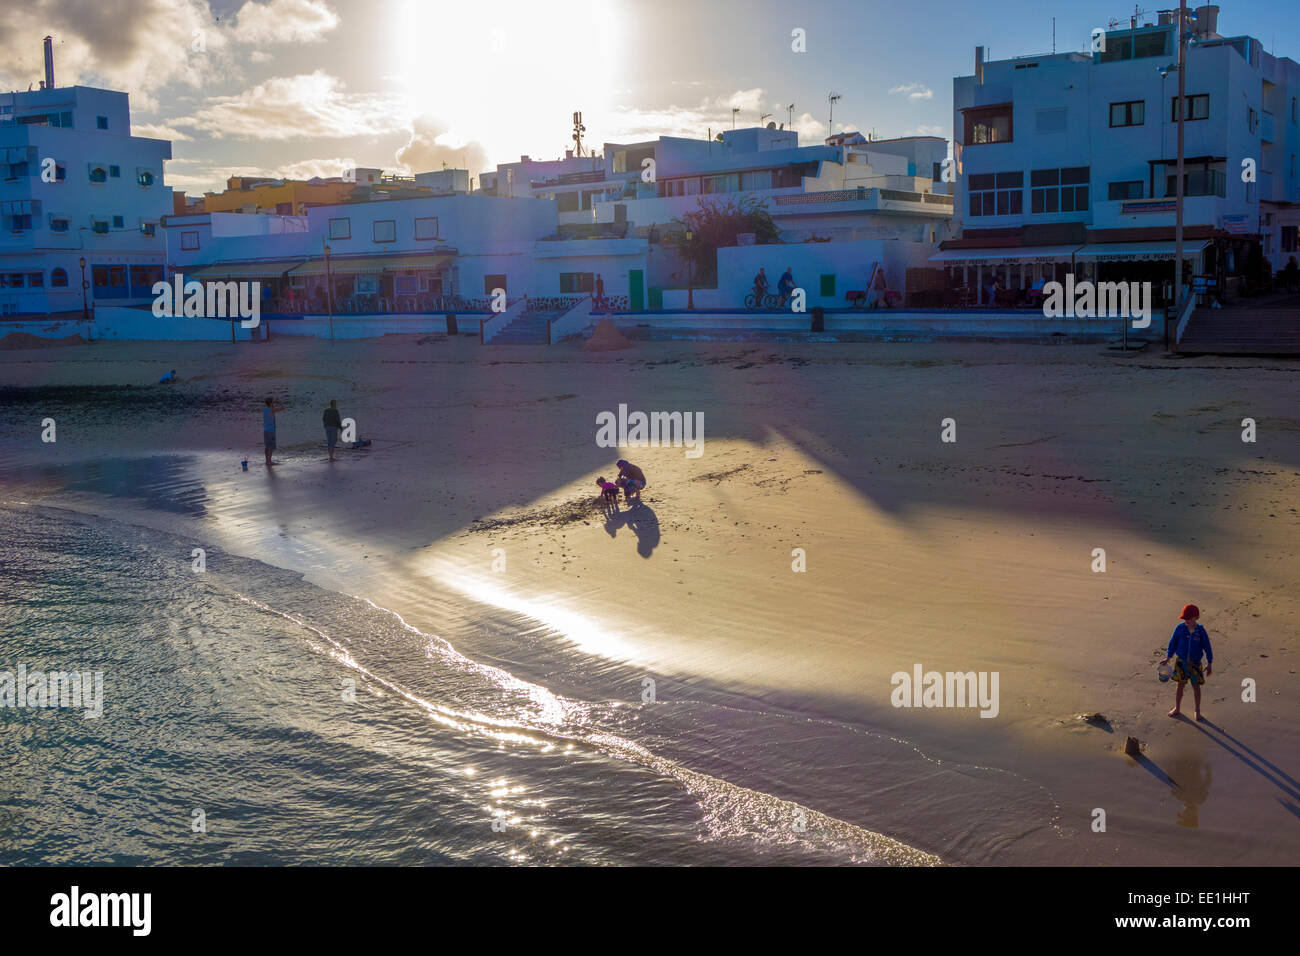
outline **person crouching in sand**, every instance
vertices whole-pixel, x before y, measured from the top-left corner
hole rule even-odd
[[[1174,630],[1168,645],[1166,659],[1162,663],[1167,664],[1171,658],[1176,658],[1173,677],[1177,684],[1175,706],[1167,716],[1176,717],[1181,715],[1181,704],[1186,685],[1190,682],[1193,688],[1195,707],[1194,716],[1197,721],[1202,720],[1201,707],[1201,686],[1212,672],[1212,648],[1205,628],[1198,623],[1199,611],[1196,605],[1188,604],[1182,611],[1180,623]],[[1206,662],[1203,673],[1200,662],[1203,654]]]
[[[625,460],[620,459],[616,464],[619,469],[619,475],[618,484],[623,488],[626,502],[630,500],[634,492],[640,501],[640,491],[648,485],[643,471],[638,467]]]

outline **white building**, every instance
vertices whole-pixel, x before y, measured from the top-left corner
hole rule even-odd
[[[1155,22],[1106,32],[1102,51],[1024,57],[985,63],[978,47],[975,74],[953,79],[958,239],[946,241],[933,262],[948,269],[950,284],[971,290],[983,303],[983,289],[994,275],[1013,290],[1072,272],[1082,278],[1153,282],[1158,296],[1173,276],[1176,170],[1177,35],[1168,13]],[[1269,55],[1253,37],[1219,35],[1217,6],[1198,8],[1185,63],[1185,260],[1188,273],[1216,277],[1230,294],[1237,292],[1238,278],[1281,267],[1295,248],[1300,192],[1295,155],[1300,151],[1296,99],[1300,92],[1300,69],[1294,61]],[[1242,173],[1253,166],[1256,179]]]
[[[163,274],[166,245],[158,224],[172,209],[171,189],[164,185],[164,162],[171,157],[170,142],[131,136],[128,94],[84,87],[54,87],[50,40],[46,40],[46,79],[38,91],[0,93],[0,315],[79,312],[83,307],[82,275],[84,266],[85,302],[133,303],[151,298],[150,288]]]
[[[333,306],[339,313],[485,311],[495,289],[504,289],[509,299],[556,297],[592,291],[596,274],[602,277],[607,297],[626,297],[634,283],[643,287],[647,245],[644,239],[564,239],[559,235],[556,203],[552,200],[471,195],[447,196],[319,206],[298,217],[207,214],[166,219],[169,270],[200,281],[258,279],[268,295],[265,313],[324,313],[327,270],[333,285]]]

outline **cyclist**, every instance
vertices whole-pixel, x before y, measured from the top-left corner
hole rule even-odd
[[[792,274],[792,267],[789,266],[778,282],[778,292],[780,299],[780,306],[783,307],[796,285],[795,281]]]
[[[759,309],[763,308],[764,300],[768,286],[768,280],[765,274],[765,269],[761,266],[753,281],[754,287],[753,298],[754,296],[754,308]]]

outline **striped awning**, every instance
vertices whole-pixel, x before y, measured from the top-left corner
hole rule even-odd
[[[334,275],[375,274],[384,272],[429,270],[438,268],[455,257],[448,255],[413,254],[401,255],[358,257],[331,257],[329,261],[329,272]],[[326,260],[322,257],[309,260],[296,267],[292,273],[292,277],[311,276],[322,276],[326,274]]]

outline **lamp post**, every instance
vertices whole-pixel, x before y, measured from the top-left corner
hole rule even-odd
[[[688,272],[688,310],[694,310],[693,297],[693,260],[688,256],[687,260]],[[693,232],[687,229],[686,236],[687,249],[690,249],[693,238]]]
[[[327,285],[326,291],[327,295],[327,309],[329,321],[330,335],[331,341],[334,341],[334,331],[332,319],[332,279],[330,267],[330,255],[331,251],[328,243],[324,243],[323,246]]]
[[[1186,47],[1186,30],[1187,9],[1186,0],[1180,0],[1178,15],[1178,71],[1176,185],[1175,261],[1175,321],[1181,317],[1183,301],[1183,244],[1185,185],[1185,155],[1186,71],[1185,67]]]
[[[84,256],[79,258],[79,262],[81,273],[81,283],[83,302],[83,321],[89,321],[88,305],[87,300],[87,292],[88,284],[85,278],[85,271],[86,261]]]

